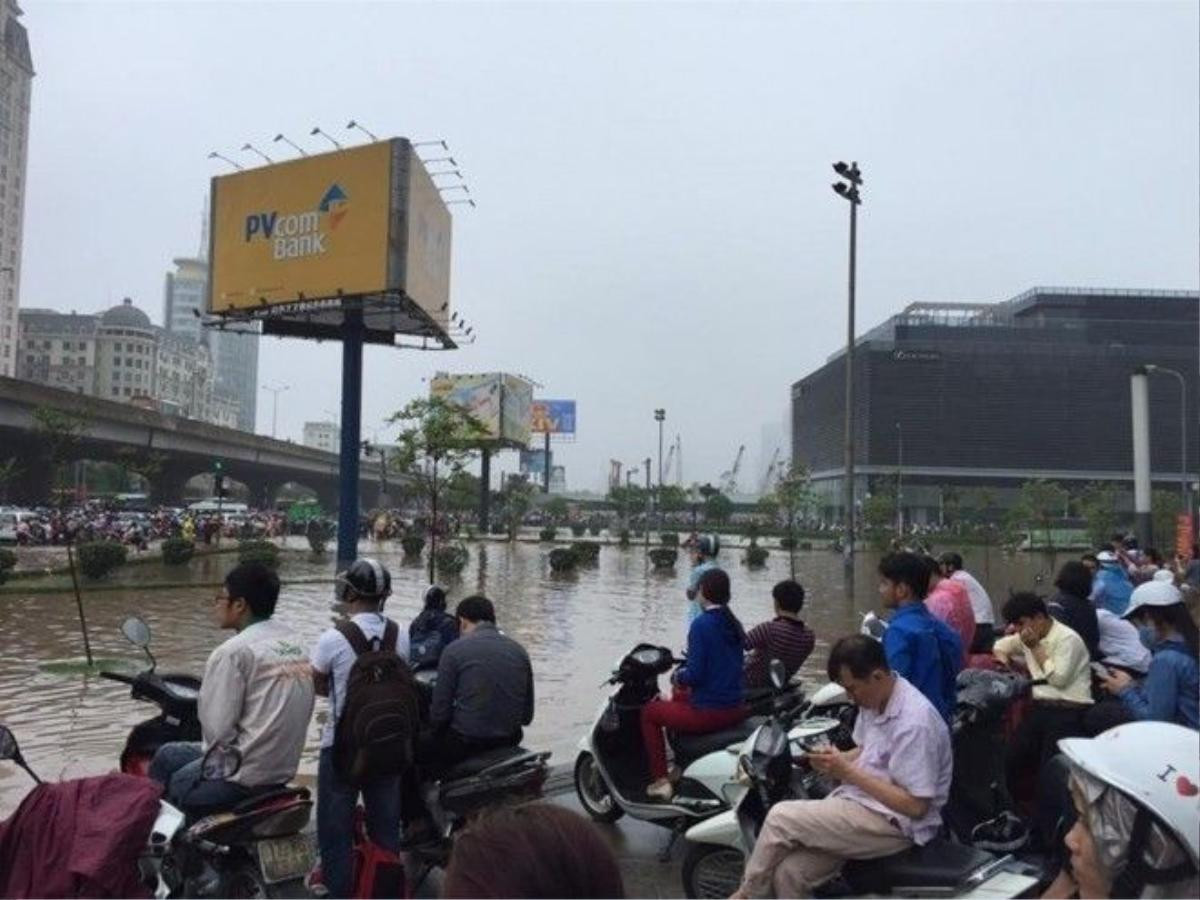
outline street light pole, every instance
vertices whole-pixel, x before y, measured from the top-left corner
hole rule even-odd
[[[1191,513],[1188,482],[1187,431],[1187,392],[1186,379],[1182,373],[1173,369],[1156,365],[1145,365],[1145,371],[1149,373],[1159,373],[1172,375],[1179,381],[1181,392],[1181,446],[1180,497],[1183,511],[1187,514]]]
[[[897,534],[902,540],[903,532],[903,495],[902,491],[903,455],[903,432],[901,424],[898,420],[895,424],[898,437],[897,472],[897,484],[896,488],[897,504]]]
[[[856,252],[857,206],[861,204],[859,189],[863,182],[860,170],[855,161],[850,164],[839,162],[834,164],[834,170],[843,180],[832,185],[835,192],[850,203],[847,341],[845,360],[845,429],[843,501],[844,505],[845,526],[844,560],[847,566],[851,566],[854,550],[854,393],[853,377],[855,329]]]
[[[663,486],[663,430],[665,418],[665,409],[660,408],[654,410],[654,417],[658,425],[658,477],[657,492],[655,502],[655,508],[659,523],[659,528],[661,529],[662,518],[661,501],[661,493]]]
[[[274,440],[276,436],[278,402],[279,394],[289,389],[290,385],[274,386],[263,385],[261,389],[273,393],[273,399],[272,422],[271,436]]]

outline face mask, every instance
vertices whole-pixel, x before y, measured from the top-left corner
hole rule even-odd
[[[1152,649],[1158,640],[1155,628],[1151,625],[1143,625],[1138,627],[1138,633],[1141,643],[1148,649]]]

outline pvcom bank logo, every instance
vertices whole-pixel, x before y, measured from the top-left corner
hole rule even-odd
[[[269,241],[272,247],[272,257],[277,260],[291,259],[320,255],[326,252],[325,240],[329,232],[335,231],[349,210],[349,198],[341,186],[334,182],[320,199],[316,210],[281,215],[278,210],[255,213],[246,217],[244,242]]]

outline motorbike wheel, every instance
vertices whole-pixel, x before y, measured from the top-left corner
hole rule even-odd
[[[589,816],[598,822],[609,823],[615,822],[624,815],[624,811],[616,802],[605,782],[593,755],[587,752],[582,752],[577,759],[574,771],[574,783],[577,795],[582,806]]]
[[[685,896],[689,898],[727,898],[740,887],[745,867],[745,858],[741,852],[731,847],[712,844],[690,844],[683,860],[682,875]]]
[[[259,871],[258,866],[251,862],[246,862],[224,873],[221,886],[222,896],[239,900],[265,900],[273,895],[271,887],[266,884]]]

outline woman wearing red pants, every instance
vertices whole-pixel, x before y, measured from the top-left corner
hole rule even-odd
[[[729,608],[730,582],[725,570],[715,568],[704,572],[699,583],[699,598],[703,611],[689,627],[686,664],[677,669],[673,677],[676,688],[671,700],[655,699],[642,708],[641,719],[643,739],[653,780],[646,790],[650,798],[669,802],[674,793],[669,778],[663,727],[679,733],[702,734],[729,728],[746,717],[747,711],[743,704],[743,650],[745,635],[742,625]]]

